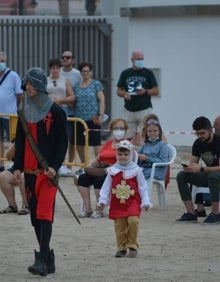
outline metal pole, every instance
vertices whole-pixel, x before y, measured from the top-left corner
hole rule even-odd
[[[19,15],[24,15],[24,0],[19,0]]]

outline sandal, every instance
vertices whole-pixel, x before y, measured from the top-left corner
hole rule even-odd
[[[29,207],[24,205],[23,205],[21,209],[19,210],[18,215],[26,215],[30,213]]]
[[[0,214],[15,213],[19,212],[18,211],[17,208],[12,207],[14,206],[9,205],[6,209],[2,210],[0,210]]]
[[[80,218],[90,218],[90,217],[93,213],[93,211],[85,211],[84,214],[81,214],[77,216]]]
[[[104,217],[104,215],[102,211],[95,211],[91,214],[90,218],[91,218],[95,219]]]

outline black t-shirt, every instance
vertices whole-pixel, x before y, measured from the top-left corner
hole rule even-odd
[[[217,166],[219,165],[220,151],[220,136],[214,134],[213,139],[211,143],[202,142],[198,139],[197,138],[193,144],[192,151],[192,155],[200,158],[204,161],[206,165],[210,167]]]
[[[150,69],[146,68],[135,70],[133,68],[129,68],[123,71],[122,71],[118,81],[117,86],[118,87],[124,88],[126,92],[128,92],[131,96],[131,100],[124,100],[125,104],[124,107],[129,111],[134,112],[143,110],[148,108],[152,108],[151,97],[151,96],[146,94],[144,95],[136,95],[136,90],[139,89],[143,88],[147,90],[157,86],[157,82],[153,72]]]

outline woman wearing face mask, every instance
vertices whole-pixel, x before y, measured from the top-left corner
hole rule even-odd
[[[145,177],[146,180],[150,178],[152,164],[156,162],[157,163],[167,162],[169,157],[169,150],[167,144],[163,141],[162,140],[162,130],[160,125],[158,121],[157,120],[149,119],[144,126],[143,132],[144,140],[144,144],[138,151],[138,157],[139,161],[138,162],[139,166],[143,167],[143,173]],[[165,179],[166,172],[167,170],[167,166],[163,166],[165,167],[157,167],[155,171],[155,178],[159,180],[161,180]]]
[[[91,165],[96,166],[102,163],[104,163],[110,166],[116,163],[116,153],[117,145],[119,141],[125,139],[125,136],[128,129],[127,123],[124,119],[120,118],[116,118],[111,121],[109,125],[109,130],[113,137],[113,139],[106,141],[102,147],[98,155],[92,163]],[[84,202],[85,212],[84,217],[99,218],[104,216],[102,209],[97,207],[93,213],[90,198],[90,191],[89,186],[93,185],[97,201],[98,201],[101,187],[104,182],[106,175],[102,176],[91,176],[85,173],[79,175],[78,179],[74,176],[74,183],[77,184],[78,189]]]

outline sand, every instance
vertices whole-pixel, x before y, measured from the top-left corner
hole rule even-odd
[[[0,251],[1,255],[0,272],[0,282],[47,281],[59,282],[64,281],[90,281],[95,282],[138,281],[176,281],[180,282],[184,281],[205,281],[209,282],[220,281],[220,224],[212,226],[199,223],[192,224],[178,224],[174,222],[176,218],[180,217],[184,211],[183,205],[179,197],[175,179],[176,172],[180,169],[179,158],[172,168],[172,178],[166,193],[167,207],[163,210],[158,207],[157,195],[154,188],[152,199],[154,206],[152,210],[142,213],[138,242],[140,246],[137,258],[115,258],[114,255],[116,250],[113,223],[109,218],[93,219],[80,219],[82,224],[78,224],[72,216],[59,194],[57,196],[57,202],[51,247],[55,250],[56,260],[56,273],[41,277],[28,273],[27,268],[34,261],[34,250],[37,246],[33,230],[30,224],[29,216],[20,216],[11,214],[5,215],[0,215]],[[72,177],[61,178],[60,185],[77,214],[79,213],[80,196],[73,184]],[[0,208],[4,208],[6,204],[5,200],[0,193]],[[20,196],[16,188],[16,197],[20,205]],[[91,191],[93,204],[95,205],[93,191]],[[210,212],[209,207],[206,212]]]

